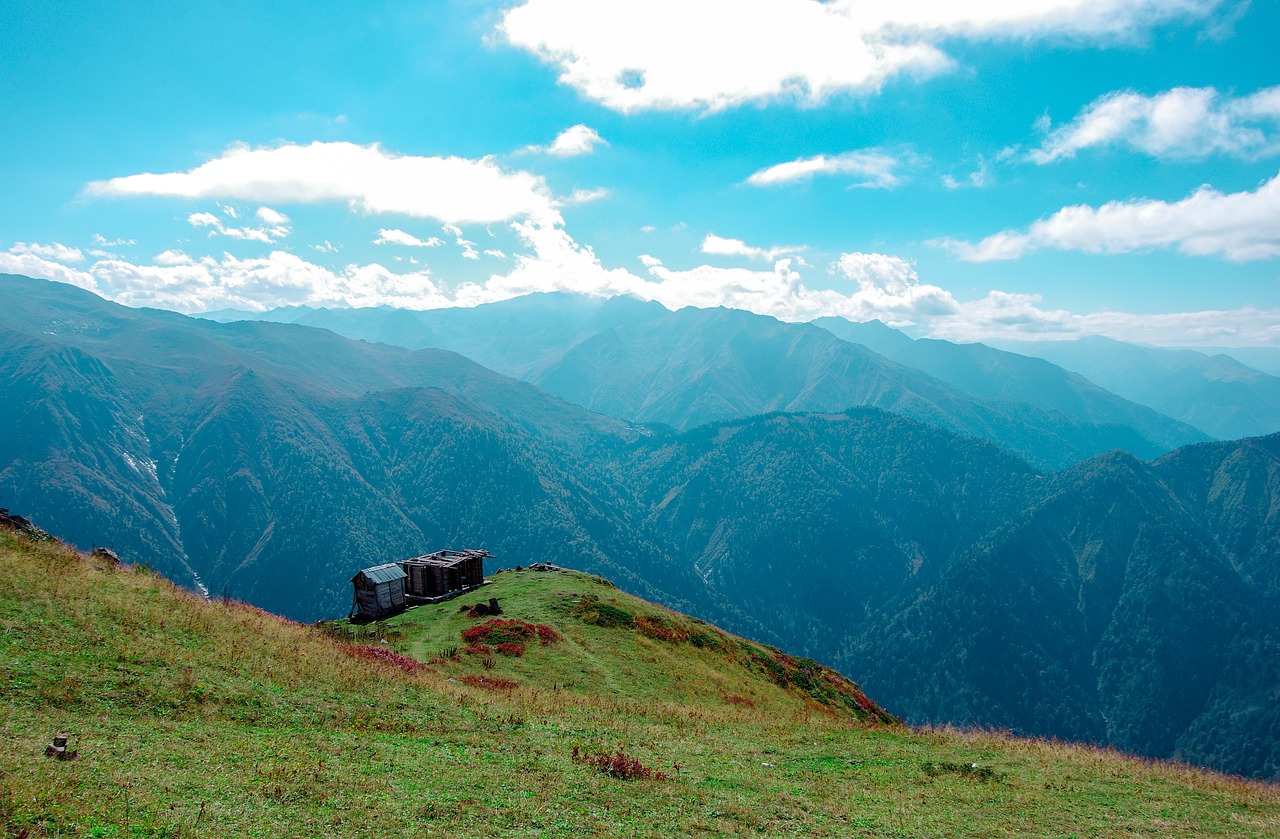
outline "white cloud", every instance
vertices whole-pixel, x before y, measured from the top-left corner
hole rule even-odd
[[[108,240],[100,234],[94,233],[91,237],[93,244],[104,248],[109,247],[132,246],[137,244],[137,241],[133,239],[122,239]]]
[[[386,305],[417,309],[454,305],[424,272],[397,274],[378,264],[348,265],[337,272],[306,261],[293,254],[275,250],[262,258],[240,259],[225,253],[220,260],[209,257],[195,260],[157,255],[154,265],[138,265],[122,260],[101,260],[82,272],[29,255],[0,254],[0,270],[74,284],[126,305],[157,307],[192,313],[224,308],[263,310],[278,306],[299,305],[346,307]]]
[[[221,156],[185,172],[139,174],[90,183],[85,192],[91,196],[167,196],[192,199],[226,198],[275,204],[345,202],[354,210],[367,213],[396,213],[454,223],[506,221],[529,216],[551,221],[559,218],[544,179],[524,172],[506,172],[489,158],[474,160],[455,157],[426,157],[391,154],[376,144],[365,146],[341,142],[254,148],[236,144]]]
[[[96,281],[92,275],[82,270],[76,269],[31,253],[0,252],[0,273],[8,273],[51,280],[81,287],[96,292]]]
[[[976,188],[982,188],[987,186],[991,183],[989,166],[985,160],[979,157],[979,167],[961,179],[949,174],[942,175],[942,183],[947,189]]]
[[[479,260],[479,253],[475,246],[475,242],[465,238],[462,230],[455,224],[446,223],[442,227],[442,231],[455,238],[455,244],[461,248],[461,254],[462,258],[470,260]]]
[[[144,266],[117,259],[101,260],[83,271],[35,255],[0,252],[0,270],[71,283],[127,305],[152,306],[196,313],[221,308],[260,310],[284,305],[345,306],[387,305],[413,309],[470,306],[539,291],[566,291],[599,296],[627,294],[662,303],[669,308],[727,306],[798,322],[832,314],[857,321],[875,318],[918,334],[964,341],[1061,339],[1093,334],[1158,344],[1249,345],[1280,346],[1280,310],[1244,309],[1150,315],[1107,311],[1082,314],[1042,308],[1039,296],[992,291],[975,301],[959,302],[946,290],[920,280],[910,262],[894,255],[852,252],[841,254],[834,268],[857,284],[855,291],[810,288],[791,259],[781,259],[769,270],[700,266],[684,271],[670,270],[652,255],[640,255],[647,277],[603,266],[590,247],[577,243],[559,226],[523,221],[511,225],[529,252],[516,255],[512,269],[480,283],[467,283],[446,295],[425,271],[397,273],[377,264],[349,265],[334,271],[278,250],[258,259],[238,259],[228,254],[184,262],[179,255],[157,255],[156,265]]]
[[[79,262],[84,260],[84,256],[80,249],[58,243],[42,244],[17,242],[10,249],[9,253],[21,255],[26,254],[59,262]]]
[[[503,260],[507,258],[507,254],[503,251],[499,249],[488,249],[483,251],[484,255],[489,256],[496,259]]]
[[[379,229],[378,238],[374,240],[374,244],[381,245],[397,245],[413,247],[435,247],[443,244],[443,240],[434,236],[424,240],[398,229]]]
[[[566,206],[575,206],[595,201],[606,197],[610,194],[607,188],[602,187],[591,190],[581,189],[575,189],[568,198],[564,199],[561,203]]]
[[[741,240],[724,238],[709,233],[703,240],[700,247],[701,252],[712,255],[747,257],[753,259],[772,262],[784,256],[795,254],[805,249],[803,246],[781,246],[768,249],[750,246]]]
[[[288,217],[269,208],[260,207],[256,216],[268,223],[257,227],[226,227],[214,213],[200,212],[190,214],[187,219],[188,223],[193,226],[210,228],[208,236],[222,235],[230,238],[248,241],[256,241],[268,244],[288,236],[291,231]],[[232,214],[231,218],[239,218]]]
[[[194,263],[193,259],[183,251],[175,249],[169,249],[153,257],[153,263],[160,266],[169,266],[190,265]]]
[[[1074,156],[1078,151],[1095,146],[1122,145],[1159,158],[1201,159],[1213,154],[1227,154],[1250,159],[1280,153],[1280,85],[1238,98],[1221,95],[1216,89],[1180,87],[1150,97],[1131,91],[1112,92],[1091,102],[1071,122],[1049,132],[1040,148],[1030,151],[1028,158],[1042,164]],[[1047,119],[1040,123],[1041,130],[1048,130]]]
[[[1036,221],[1024,231],[1003,231],[975,243],[941,239],[933,243],[946,248],[965,261],[980,262],[1014,259],[1042,248],[1098,253],[1123,253],[1153,249],[1175,249],[1187,255],[1220,257],[1236,262],[1280,257],[1280,174],[1253,191],[1223,194],[1205,185],[1181,201],[1173,203],[1148,199],[1109,203],[1097,208],[1084,205],[1065,207],[1047,218]]]
[[[323,243],[309,245],[312,249],[322,253],[336,253],[340,250],[340,246],[336,246],[326,239]]]
[[[962,342],[1068,340],[1095,334],[1131,342],[1178,346],[1280,346],[1280,309],[1249,308],[1165,313],[1132,313],[1106,310],[1082,314],[1042,308],[1040,296],[991,291],[981,299],[964,304],[955,314],[931,319],[918,330],[929,336]]]
[[[553,156],[564,157],[577,156],[592,153],[597,145],[608,145],[594,129],[582,124],[578,124],[562,131],[554,140],[550,147],[546,148],[546,153]]]
[[[926,0],[730,0],[527,0],[502,14],[498,35],[557,68],[560,81],[587,97],[619,112],[647,109],[717,110],[747,103],[783,99],[815,104],[841,91],[875,91],[890,77],[906,74],[927,77],[954,64],[940,46],[948,39],[1050,39],[1056,42],[1105,44],[1137,38],[1163,22],[1201,19],[1219,6],[1222,0],[977,0],[965,3]]]
[[[849,175],[866,179],[854,185],[869,188],[892,188],[900,182],[900,178],[892,171],[899,165],[898,159],[873,149],[848,152],[833,156],[821,155],[780,163],[758,171],[748,177],[747,183],[756,186],[772,186],[811,178],[817,175]]]
[[[856,282],[861,288],[882,287],[892,291],[899,292],[918,282],[918,276],[912,264],[908,261],[896,256],[874,253],[851,252],[841,254],[837,262],[833,267],[843,276]]]
[[[282,226],[287,225],[291,222],[288,216],[273,209],[265,206],[260,206],[257,210],[255,214],[258,219],[269,226]]]

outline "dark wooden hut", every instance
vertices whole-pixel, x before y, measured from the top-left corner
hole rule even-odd
[[[407,575],[406,590],[410,603],[416,599],[431,600],[449,596],[472,589],[484,584],[483,569],[483,559],[493,556],[488,551],[471,549],[459,551],[446,549],[429,554],[402,561],[398,563]]]
[[[390,563],[361,570],[350,580],[355,588],[351,616],[366,619],[375,619],[403,610],[406,605],[406,583],[407,575],[398,563]]]

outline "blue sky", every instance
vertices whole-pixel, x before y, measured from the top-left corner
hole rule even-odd
[[[190,311],[294,305],[470,305],[540,290],[638,294],[674,306],[730,305],[797,321],[830,314],[887,321],[915,333],[963,340],[1060,338],[1093,333],[1160,344],[1280,345],[1280,63],[1273,54],[1280,13],[1278,0],[980,0],[965,4],[910,0],[734,0],[615,2],[461,0],[429,3],[7,4],[0,11],[1,136],[0,270],[73,282],[120,302]]]

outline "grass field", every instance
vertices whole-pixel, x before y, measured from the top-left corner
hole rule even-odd
[[[103,566],[57,544],[34,544],[0,532],[0,823],[7,836],[174,836],[809,835],[903,837],[1004,836],[1280,836],[1280,789],[1183,767],[1145,763],[1106,751],[985,734],[909,730],[864,704],[855,685],[821,669],[630,597],[596,578],[574,573],[505,572],[479,595],[416,609],[343,641],[344,628],[299,626],[244,605],[204,602],[144,570]],[[505,621],[525,621],[489,636],[524,638],[521,656],[468,648],[462,633],[488,621],[458,612],[460,605],[498,596]],[[662,777],[630,780],[608,775],[588,759],[620,751]],[[44,756],[45,745],[63,730],[81,758],[64,762]]]

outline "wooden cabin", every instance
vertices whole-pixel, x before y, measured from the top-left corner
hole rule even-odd
[[[402,561],[398,564],[407,575],[406,592],[411,602],[417,599],[430,600],[451,596],[484,585],[483,559],[494,556],[487,551],[470,549],[460,551],[445,549],[429,554]]]
[[[406,605],[406,583],[407,575],[398,563],[389,563],[361,570],[351,580],[354,587],[354,594],[351,616],[364,619],[377,619],[403,610]]]

